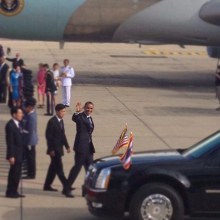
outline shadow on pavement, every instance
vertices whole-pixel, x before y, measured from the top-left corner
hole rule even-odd
[[[87,72],[79,71],[78,74],[74,80],[74,84],[90,84],[106,86],[116,86],[135,87],[133,88],[139,87],[160,88],[164,89],[179,88],[187,88],[187,91],[195,91],[195,86],[197,90],[201,90],[214,89],[214,77],[209,72],[201,74],[201,72],[196,72],[188,73],[190,77],[179,78],[177,77],[168,77],[170,74],[170,72],[165,72],[161,73],[155,72],[156,77],[154,77],[154,72],[149,73],[151,74],[145,73],[135,74],[131,72],[127,72],[123,73],[123,71],[120,75],[116,74],[106,73],[108,74],[101,74],[93,72]],[[185,72],[180,71],[177,75],[183,76]]]
[[[88,217],[88,211],[84,209],[74,208],[64,208],[60,207],[50,208],[46,208],[47,204],[44,204],[42,200],[42,204],[45,206],[41,208],[24,208],[22,214],[21,213],[21,209],[17,208],[11,211],[6,212],[3,216],[3,220],[19,219],[22,220],[51,220],[49,219],[58,220],[62,220],[60,219],[67,220],[95,220],[99,219],[110,220],[133,220],[128,217],[128,216],[121,218],[99,218],[92,216],[92,215]],[[189,218],[187,217],[183,220],[217,220],[220,218]]]
[[[3,216],[3,220],[10,220],[14,219],[21,220],[95,220],[99,219],[112,220],[119,220],[119,218],[99,218],[92,216],[92,215],[88,217],[88,211],[85,211],[85,209],[74,208],[62,208],[58,207],[52,208],[46,208],[47,204],[44,204],[45,207],[39,208],[24,208],[23,210],[23,214],[21,214],[21,209],[17,208],[11,211],[6,212]],[[125,218],[120,218],[120,220],[126,220],[130,219],[127,217]],[[43,205],[43,200],[42,203]]]

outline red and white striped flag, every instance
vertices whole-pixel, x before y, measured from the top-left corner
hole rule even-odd
[[[128,147],[129,139],[128,141],[127,128],[127,123],[121,134],[117,142],[112,151],[112,154],[116,154],[122,147]]]
[[[121,161],[125,170],[129,169],[131,165],[131,157],[133,153],[133,140],[134,138],[132,133],[131,132],[130,136],[127,150],[126,151],[120,158]]]

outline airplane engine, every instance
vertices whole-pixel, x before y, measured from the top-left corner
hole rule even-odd
[[[209,57],[216,58],[220,58],[220,47],[213,47],[209,46],[208,48],[207,46],[207,52],[209,56]]]
[[[211,24],[215,25],[220,26],[220,2],[218,1],[212,0],[214,1],[210,1],[205,4],[204,4],[200,10],[199,15],[202,20]]]

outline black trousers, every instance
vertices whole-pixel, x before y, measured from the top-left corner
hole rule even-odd
[[[9,108],[13,107],[12,96],[12,91],[11,93],[10,89],[8,89],[8,106]]]
[[[46,97],[46,102],[47,114],[52,114],[53,116],[54,112],[54,100],[53,102],[54,98],[54,94],[50,93],[48,94],[47,92]]]
[[[7,88],[6,84],[2,83],[0,83],[0,103],[6,103],[7,93]]]
[[[71,169],[68,178],[68,188],[70,188],[72,186],[76,179],[82,167],[83,165],[85,169],[86,172],[91,164],[92,164],[93,160],[93,153],[83,153],[75,152],[75,164]]]
[[[50,157],[51,159],[51,161],[48,170],[46,178],[44,185],[44,187],[50,187],[52,184],[56,176],[57,175],[63,186],[63,189],[66,189],[67,184],[67,180],[64,174],[63,168],[62,157],[60,155],[56,154],[55,155],[54,157]]]
[[[18,191],[19,182],[21,177],[21,171],[22,163],[20,162],[15,162],[15,164],[10,166],[8,177],[8,181],[6,193],[7,195],[12,194],[16,194]]]
[[[30,146],[30,148],[27,146],[25,146],[25,157],[27,168],[27,176],[33,178],[35,178],[36,174],[36,150],[35,146]]]

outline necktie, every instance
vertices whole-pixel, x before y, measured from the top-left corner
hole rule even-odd
[[[24,132],[23,131],[22,124],[20,121],[19,124],[18,123],[20,133]]]
[[[60,121],[60,126],[63,131],[64,126],[62,118]]]
[[[90,123],[90,128],[93,129],[93,125],[92,121],[91,116],[89,116],[87,117]]]

